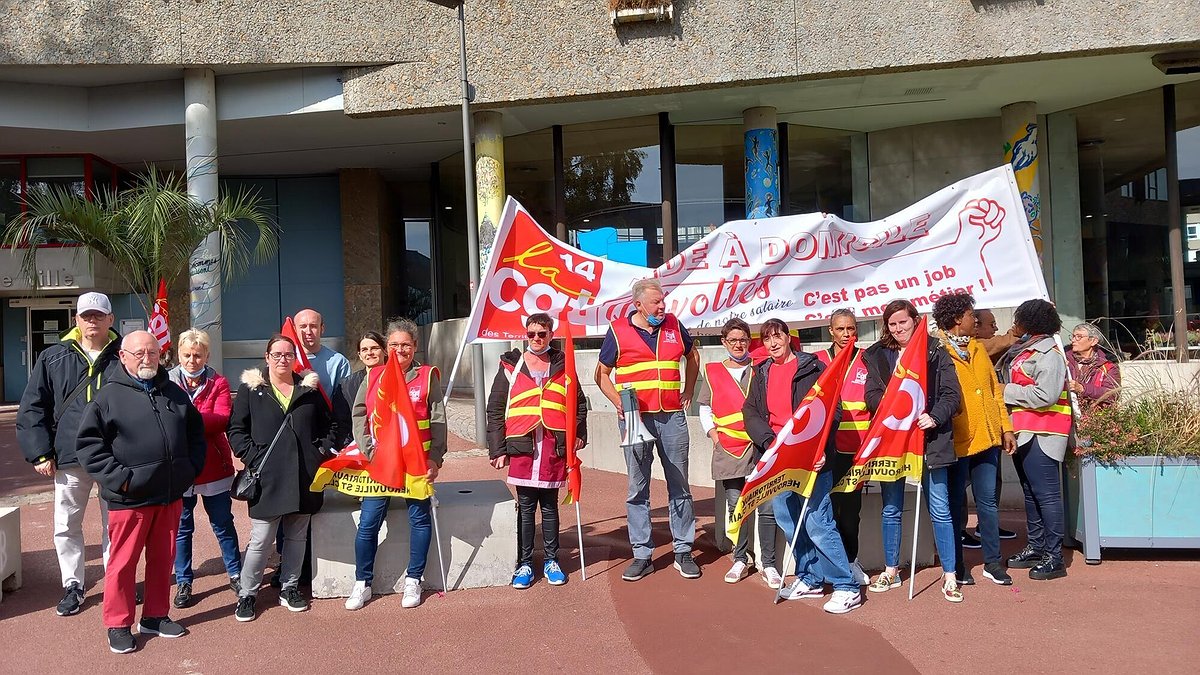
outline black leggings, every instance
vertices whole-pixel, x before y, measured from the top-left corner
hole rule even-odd
[[[532,564],[534,545],[536,512],[539,503],[541,507],[544,561],[557,561],[559,538],[558,489],[516,486],[518,517],[518,566]]]
[[[835,522],[849,561],[854,562],[858,557],[859,546],[860,514],[862,502],[862,488],[846,493],[834,492],[830,493],[831,505]],[[834,480],[838,480],[846,474],[853,464],[853,455],[837,452],[832,459],[833,464]]]

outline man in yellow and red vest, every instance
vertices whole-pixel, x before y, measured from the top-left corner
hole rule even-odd
[[[657,279],[644,279],[633,284],[632,295],[635,312],[613,322],[601,347],[595,377],[597,385],[618,411],[618,421],[624,417],[619,389],[631,389],[635,392],[642,426],[655,439],[654,443],[623,447],[628,471],[627,521],[634,559],[623,575],[624,580],[635,581],[653,572],[649,482],[655,447],[662,463],[668,489],[670,521],[676,569],[686,578],[699,578],[700,571],[691,554],[695,533],[695,518],[688,480],[689,435],[684,410],[690,405],[699,368],[699,356],[687,331],[673,314],[667,313],[663,290]],[[686,372],[681,375],[680,362],[686,358]]]
[[[834,457],[834,482],[840,480],[852,466],[854,456],[860,448],[870,423],[870,415],[865,402],[866,367],[862,359],[862,349],[855,347],[856,352],[843,384],[840,403],[841,419],[834,436],[837,453]],[[869,584],[870,580],[858,561],[860,514],[863,496],[859,489],[851,492],[831,492],[831,503],[835,522],[851,565],[852,576],[861,585]],[[833,311],[828,328],[832,346],[815,354],[827,367],[846,345],[857,338],[857,321],[852,310],[843,308]]]

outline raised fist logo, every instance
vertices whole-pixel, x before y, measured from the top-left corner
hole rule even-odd
[[[1006,212],[995,200],[983,198],[970,200],[959,213],[960,229],[966,231],[968,225],[979,229],[978,239],[982,241],[980,248],[980,258],[983,265],[988,283],[992,284],[993,280],[984,256],[984,250],[988,244],[998,238],[1001,233]]]

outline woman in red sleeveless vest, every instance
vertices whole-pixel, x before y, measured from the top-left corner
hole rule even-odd
[[[721,362],[711,362],[705,365],[705,383],[697,397],[699,421],[713,443],[712,475],[724,488],[729,517],[733,514],[745,483],[745,477],[751,473],[761,455],[746,433],[742,410],[753,374],[752,359],[749,353],[750,327],[742,319],[730,319],[721,330],[722,342],[728,357]],[[758,538],[762,555],[759,565],[763,579],[769,587],[777,589],[783,582],[777,567],[775,546],[776,524],[769,500],[748,517],[733,553],[734,564],[725,576],[726,583],[735,583],[749,575],[756,517]]]
[[[1063,577],[1067,574],[1062,555],[1062,544],[1065,528],[1061,473],[1072,428],[1072,410],[1067,388],[1068,367],[1066,359],[1054,338],[1061,328],[1061,320],[1054,306],[1045,300],[1030,300],[1020,305],[1014,313],[1014,333],[1021,336],[1002,358],[998,368],[1004,383],[1004,399],[1010,410],[1018,442],[1014,462],[1024,492],[1028,531],[1028,544],[1023,550],[1008,559],[1008,568],[1029,569],[1030,580],[1045,580]]]
[[[536,513],[540,505],[542,517],[543,551],[543,575],[550,585],[566,584],[566,576],[558,562],[559,530],[558,489],[567,485],[566,433],[569,416],[566,407],[567,385],[577,389],[577,404],[575,412],[576,451],[586,444],[587,401],[578,382],[568,383],[564,352],[551,346],[554,320],[546,313],[534,313],[526,321],[528,343],[525,350],[513,350],[503,355],[487,403],[487,434],[489,457],[495,469],[509,468],[507,483],[515,487],[518,504],[518,562],[512,578],[512,587],[519,589],[529,588],[534,578],[532,563],[534,546]]]
[[[1102,335],[1100,331],[1095,325],[1088,323],[1081,323],[1072,330],[1070,348],[1066,355],[1072,378],[1069,387],[1077,396],[1083,406],[1112,406],[1116,401],[1116,393],[1121,385],[1120,373],[1116,363],[1109,360],[1105,352],[1098,346]]]
[[[427,455],[427,472],[425,478],[431,483],[437,478],[446,450],[446,421],[439,373],[437,368],[418,363],[414,358],[418,345],[419,328],[409,320],[394,320],[387,327],[387,359],[397,359],[406,381],[419,433]],[[347,609],[359,608],[370,599],[374,563],[378,545],[378,533],[388,513],[392,497],[368,497],[363,499],[358,532],[355,542],[356,586],[347,602]],[[419,606],[422,598],[421,583],[432,538],[431,499],[405,499],[410,528],[410,553],[403,590],[402,607],[411,608]],[[354,438],[362,453],[373,456],[375,441],[368,427],[382,373],[380,369],[369,375],[357,392],[353,407]]]

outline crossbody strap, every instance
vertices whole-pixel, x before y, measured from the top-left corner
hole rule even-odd
[[[261,459],[252,473],[256,476],[260,475],[262,468],[265,464],[274,448],[278,442],[284,430],[289,425],[291,414],[289,411],[285,416],[271,443]]]

